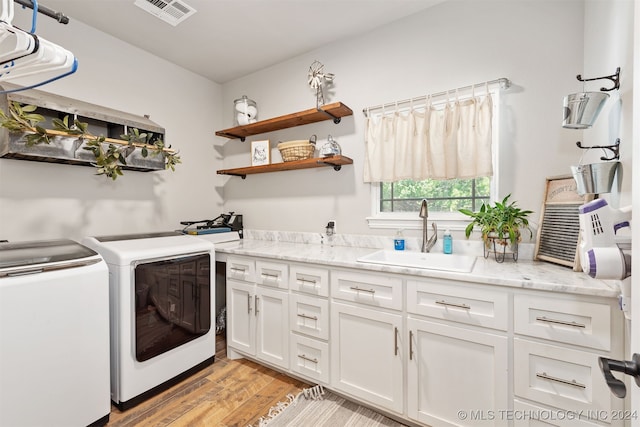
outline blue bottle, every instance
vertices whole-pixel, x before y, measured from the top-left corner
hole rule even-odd
[[[398,230],[398,231],[394,240],[394,249],[396,250],[403,251],[405,248],[405,241],[402,230]]]
[[[446,230],[443,236],[443,252],[446,254],[452,254],[453,248],[452,240],[452,236],[449,230]]]

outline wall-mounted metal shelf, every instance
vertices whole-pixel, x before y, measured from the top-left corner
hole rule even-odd
[[[340,102],[338,102],[324,105],[317,109],[315,108],[260,121],[251,124],[238,126],[231,128],[214,132],[216,135],[232,139],[239,139],[243,141],[249,136],[318,122],[328,120],[333,120],[336,124],[340,122],[342,117],[354,114],[349,107]]]
[[[336,156],[316,158],[294,161],[277,163],[266,165],[221,170],[217,170],[217,174],[226,175],[239,176],[245,179],[246,175],[273,172],[306,169],[324,167],[333,167],[336,171],[340,170],[342,165],[352,164],[353,160],[347,156],[336,155]]]

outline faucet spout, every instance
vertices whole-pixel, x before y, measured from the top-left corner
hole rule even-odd
[[[426,199],[423,199],[421,205],[419,213],[419,217],[423,219],[422,231],[423,231],[422,241],[422,245],[421,252],[429,252],[435,244],[437,240],[437,227],[435,223],[432,223],[434,234],[429,239],[428,234],[428,203]]]

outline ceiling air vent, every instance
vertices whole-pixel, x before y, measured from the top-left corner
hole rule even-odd
[[[196,12],[194,8],[185,4],[186,3],[176,0],[135,0],[134,4],[144,10],[164,21],[174,26],[175,26]]]

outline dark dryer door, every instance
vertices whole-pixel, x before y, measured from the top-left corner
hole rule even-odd
[[[184,256],[159,261],[140,263],[135,266],[135,302],[136,360],[145,361],[186,343],[208,332],[211,326],[211,266],[210,253],[196,255]]]

